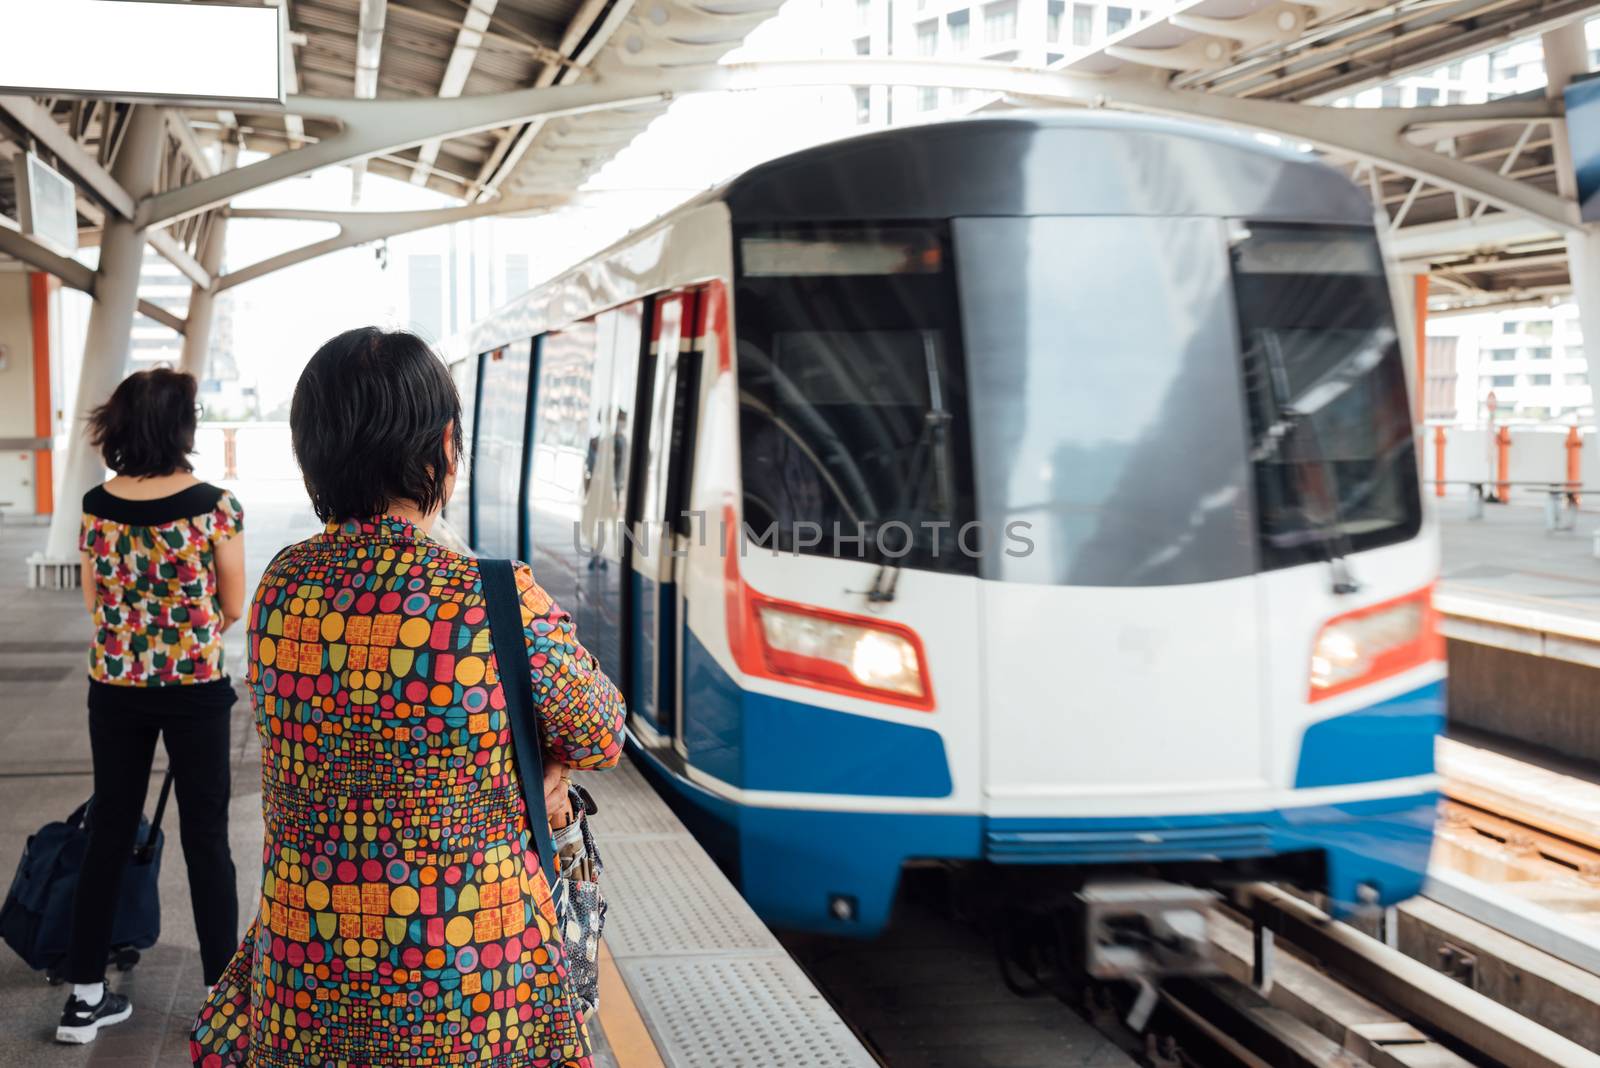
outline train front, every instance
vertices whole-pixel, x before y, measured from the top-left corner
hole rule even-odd
[[[1443,723],[1443,661],[1429,591],[1438,567],[1436,536],[1423,512],[1400,338],[1369,204],[1347,181],[1311,158],[1215,131],[1156,120],[1086,115],[985,120],[864,137],[761,168],[732,187],[742,520],[756,545],[740,561],[769,678],[811,684],[819,719],[759,760],[793,763],[793,792],[766,791],[741,813],[743,890],[769,918],[806,927],[876,929],[906,862],[976,860],[1041,880],[1106,874],[1202,886],[1266,877],[1325,892],[1339,907],[1397,902],[1420,889],[1434,823],[1433,743]]]

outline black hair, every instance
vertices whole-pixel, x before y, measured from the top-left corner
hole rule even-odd
[[[195,401],[198,385],[194,375],[164,367],[136,372],[121,381],[107,401],[90,411],[87,428],[91,444],[100,450],[107,466],[121,475],[133,477],[161,476],[194,469],[187,457],[193,453],[198,416]]]
[[[461,408],[454,381],[440,358],[419,337],[407,332],[364,327],[343,332],[320,347],[302,372],[292,398],[290,423],[293,446],[314,511],[324,521],[368,518],[385,513],[396,502],[408,502],[425,514],[443,505],[451,467],[444,445],[447,427],[456,457],[462,449]]]

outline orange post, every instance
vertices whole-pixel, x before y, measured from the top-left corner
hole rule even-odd
[[[1435,460],[1435,493],[1437,497],[1445,497],[1446,457],[1446,432],[1443,425],[1437,425],[1435,429],[1434,438]]]
[[[1416,371],[1415,375],[1416,407],[1415,421],[1419,427],[1425,422],[1427,389],[1426,330],[1428,315],[1429,276],[1425,273],[1414,276],[1414,311]]]
[[[51,291],[56,283],[54,277],[42,272],[32,272],[29,279],[33,369],[34,437],[42,439],[52,439],[54,435],[51,414],[51,391],[50,328],[49,315]],[[53,452],[46,447],[34,451],[35,510],[38,515],[53,514]]]
[[[1580,503],[1576,488],[1582,484],[1581,462],[1582,439],[1577,427],[1571,426],[1565,442],[1567,455],[1566,472],[1566,479],[1569,485],[1569,490],[1573,491],[1572,498],[1574,504]]]
[[[1506,503],[1509,499],[1509,461],[1511,442],[1510,427],[1500,426],[1495,437],[1497,448],[1497,484],[1496,491],[1497,499],[1502,503]]]

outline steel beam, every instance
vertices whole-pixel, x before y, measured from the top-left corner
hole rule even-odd
[[[8,225],[0,225],[0,252],[56,277],[69,287],[92,294],[94,289],[94,271],[76,260],[61,256],[44,245]]]
[[[380,63],[387,13],[387,0],[359,0],[359,16],[356,46],[356,65],[353,90],[354,99],[371,100],[377,96]],[[352,176],[351,201],[353,205],[359,203],[367,167],[366,156],[351,161]]]
[[[607,9],[605,0],[585,0],[572,18],[557,47],[559,56],[572,58],[566,66],[546,66],[533,83],[535,88],[574,82],[593,58],[609,41],[632,9],[633,0],[616,0]],[[512,173],[544,128],[547,120],[539,119],[523,125],[518,129],[506,129],[477,176],[480,199],[493,196],[504,179]],[[579,52],[579,46],[587,37],[588,42]]]
[[[211,274],[202,265],[170,232],[160,229],[149,229],[145,235],[149,245],[175,267],[194,285],[209,289],[212,283]]]
[[[164,308],[148,300],[140,299],[136,302],[136,310],[147,317],[170,328],[180,335],[187,335],[188,329],[187,321]]]
[[[457,36],[437,93],[437,97],[451,99],[460,97],[469,77],[498,0],[473,0],[463,14]],[[410,179],[413,184],[425,184],[437,157],[442,141],[435,139],[424,143],[419,147],[417,160]]]
[[[359,212],[309,211],[293,209],[238,209],[230,213],[230,219],[272,219],[331,223],[340,226],[339,234],[276,255],[221,276],[214,288],[217,292],[329,253],[398,235],[484,216],[548,211],[582,201],[582,196],[567,197],[509,197],[448,208],[401,212]]]
[[[108,171],[63,128],[58,124],[50,113],[27,96],[0,96],[0,111],[4,111],[24,130],[46,148],[100,201],[123,219],[133,219],[135,212],[135,200]]]
[[[137,217],[142,225],[159,225],[203,211],[250,190],[322,167],[449,137],[538,119],[668,101],[685,94],[764,88],[872,84],[952,87],[1024,97],[1040,103],[1115,107],[1208,120],[1278,135],[1351,157],[1370,160],[1393,170],[1541,220],[1564,232],[1578,228],[1576,206],[1558,196],[1410,143],[1405,135],[1421,127],[1466,122],[1548,121],[1556,116],[1556,106],[1547,100],[1502,100],[1483,104],[1391,109],[1342,109],[1172,90],[1142,79],[1105,79],[1056,72],[1019,69],[981,62],[889,59],[841,59],[714,65],[656,72],[653,76],[619,75],[584,82],[452,100],[433,98],[364,101],[292,98],[290,109],[339,121],[343,129],[317,143],[156,195],[140,203]]]

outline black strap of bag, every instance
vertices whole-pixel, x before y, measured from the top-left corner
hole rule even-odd
[[[153,853],[173,783],[173,775],[170,769],[165,773],[155,809],[149,824],[148,833],[144,842],[135,848],[135,859],[142,863],[148,860]]]
[[[558,879],[557,856],[546,813],[543,792],[542,740],[533,701],[533,686],[513,562],[507,559],[482,559],[478,561],[486,603],[487,615],[509,721],[517,770],[521,781],[530,830],[551,891],[555,891]]]

